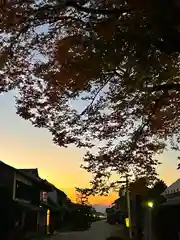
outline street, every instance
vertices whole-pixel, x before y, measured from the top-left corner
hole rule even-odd
[[[52,237],[51,240],[104,240],[111,236],[120,236],[120,232],[121,232],[120,228],[118,225],[116,226],[108,224],[105,220],[101,220],[103,221],[94,222],[91,227],[88,231],[71,232],[65,233],[61,233],[56,236]]]

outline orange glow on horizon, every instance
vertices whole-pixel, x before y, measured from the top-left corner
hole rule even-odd
[[[16,113],[14,95],[12,91],[6,94],[2,94],[0,103],[1,109],[0,128],[1,132],[0,139],[1,143],[0,148],[0,160],[16,168],[38,168],[40,177],[47,180],[66,193],[72,201],[76,201],[75,187],[79,187],[81,188],[88,187],[92,176],[84,170],[79,168],[83,161],[83,157],[86,151],[86,150],[70,146],[67,148],[60,147],[54,144],[53,145],[52,136],[45,128],[34,128],[30,122],[19,117]],[[157,156],[158,160],[164,164],[158,166],[158,173],[160,174],[160,178],[164,180],[167,184],[170,184],[179,178],[179,171],[176,170],[177,168],[179,152],[171,151],[166,151],[162,154]],[[111,193],[108,197],[100,196],[90,197],[89,200],[92,204],[99,204],[110,205],[117,197],[117,193]],[[114,179],[119,178],[117,175]]]
[[[118,194],[114,192],[112,193],[107,196],[90,196],[89,199],[89,203],[95,205],[93,204],[107,205],[107,206],[111,205],[114,201],[114,200],[118,198]],[[71,188],[66,189],[61,187],[61,188],[68,196],[73,202],[76,202],[76,196],[75,189]]]

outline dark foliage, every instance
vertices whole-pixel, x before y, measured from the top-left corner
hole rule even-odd
[[[179,1],[175,0],[137,0],[108,1],[68,0],[61,1],[53,0],[27,0],[18,0],[12,1],[2,0],[0,6],[0,92],[5,92],[15,88],[19,93],[16,99],[17,113],[22,117],[31,121],[34,126],[47,128],[53,134],[53,141],[60,146],[74,144],[79,147],[91,147],[98,146],[99,151],[88,151],[85,157],[85,169],[93,174],[92,185],[95,191],[105,193],[108,187],[116,186],[108,182],[113,171],[120,174],[132,171],[135,175],[142,176],[155,177],[157,161],[154,155],[162,152],[166,146],[179,150],[180,132],[179,64],[180,40],[179,26],[180,22],[180,16]],[[80,111],[75,107],[75,101],[86,107]]]

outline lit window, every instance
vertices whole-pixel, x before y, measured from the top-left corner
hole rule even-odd
[[[50,231],[49,227],[50,223],[50,209],[47,210],[46,221],[47,232],[49,235]]]

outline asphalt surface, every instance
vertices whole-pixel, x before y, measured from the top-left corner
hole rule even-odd
[[[89,230],[85,231],[70,232],[64,233],[60,233],[56,236],[52,237],[51,240],[106,240],[108,237],[113,236],[118,236],[120,233],[120,227],[118,226],[111,225],[105,222],[107,221],[103,220],[102,221],[94,222]]]

